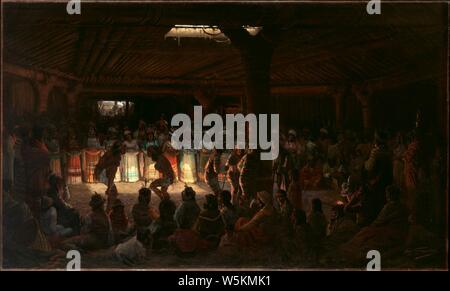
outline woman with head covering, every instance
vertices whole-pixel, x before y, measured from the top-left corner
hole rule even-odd
[[[176,208],[175,203],[169,199],[165,199],[160,202],[159,209],[160,216],[150,224],[150,228],[153,240],[152,247],[153,250],[159,250],[164,249],[169,247],[168,237],[173,234],[177,226],[174,220],[174,213]]]
[[[180,206],[175,210],[174,218],[179,228],[181,227],[182,220],[188,228],[192,228],[196,221],[201,210],[197,203],[195,198],[196,194],[192,187],[185,187],[181,194],[182,196],[182,202]]]
[[[220,194],[219,199],[220,197],[220,202],[221,206],[220,210],[222,217],[223,220],[226,227],[230,226],[234,228],[234,226],[237,220],[238,216],[237,211],[235,207],[232,203],[232,194],[227,190],[223,190]]]
[[[104,208],[105,200],[100,194],[95,193],[91,198],[89,204],[91,208],[91,213],[84,218],[84,223],[81,235],[69,239],[64,242],[66,248],[73,249],[94,250],[108,247],[112,241],[112,228],[110,220]]]
[[[125,138],[123,145],[125,152],[123,156],[122,163],[121,168],[122,166],[122,181],[127,182],[135,182],[139,180],[139,173],[138,158],[139,148],[136,139],[133,139],[131,131],[127,130],[124,132]]]
[[[84,181],[88,183],[92,183],[96,182],[95,173],[95,168],[101,156],[102,152],[99,141],[97,137],[95,128],[92,124],[89,128],[87,141],[86,144],[86,149],[83,150],[83,165]]]
[[[67,180],[67,184],[76,184],[82,182],[82,177],[81,154],[81,150],[77,139],[76,134],[72,127],[69,131],[69,138],[67,148],[67,172],[66,176]]]
[[[215,248],[218,244],[221,237],[224,231],[224,223],[220,212],[218,208],[218,201],[216,196],[212,194],[205,195],[206,201],[204,205],[204,210],[200,214],[198,218],[197,224],[195,228],[198,233],[199,233],[201,238],[208,241],[210,247]]]
[[[160,176],[155,168],[155,164],[157,162],[153,160],[151,156],[151,151],[159,146],[156,138],[155,137],[154,132],[151,128],[147,128],[146,139],[143,144],[142,146],[144,165],[143,174],[144,180],[152,181],[157,179]]]
[[[43,196],[41,204],[41,213],[39,221],[42,229],[45,235],[52,237],[64,236],[68,236],[73,233],[71,228],[66,228],[58,223],[58,218],[57,211],[54,205],[53,199],[47,196]]]
[[[67,190],[67,185],[65,185],[64,179],[55,175],[51,175],[49,179],[49,185],[50,187],[46,195],[53,200],[53,206],[56,210],[57,214],[57,223],[65,227],[73,229],[73,234],[79,234],[81,225],[81,220],[79,212],[69,204],[65,200],[64,196]]]
[[[127,216],[125,212],[125,207],[123,203],[120,199],[115,199],[114,203],[113,203],[110,211],[109,212],[109,217],[111,222],[114,239],[117,243],[123,239],[127,236],[128,224],[128,220]]]
[[[151,209],[149,205],[151,201],[151,190],[147,188],[141,188],[139,191],[138,202],[133,206],[132,211],[132,215],[134,223],[136,229],[143,228],[148,228],[152,222],[154,218],[151,214]]]
[[[57,130],[55,127],[51,127],[49,131],[50,135],[49,139],[47,142],[47,147],[49,151],[50,155],[50,169],[52,173],[53,174],[57,176],[62,177],[61,162],[61,154],[59,140]]]

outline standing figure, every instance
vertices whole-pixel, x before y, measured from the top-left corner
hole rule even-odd
[[[123,145],[125,152],[124,157],[122,160],[122,181],[127,182],[135,182],[139,180],[139,173],[138,158],[139,148],[136,139],[132,139],[131,131],[125,131],[125,142],[124,140]]]
[[[179,180],[184,183],[195,183],[197,180],[196,156],[196,154],[195,150],[185,149],[181,151],[179,162],[180,162],[179,168],[180,168],[179,176]]]
[[[302,188],[300,182],[299,171],[294,169],[291,173],[291,182],[288,189],[287,194],[289,201],[291,202],[294,209],[303,209],[303,197]]]
[[[151,151],[152,159],[156,161],[155,168],[160,174],[160,178],[153,181],[150,185],[150,189],[157,195],[162,199],[169,198],[169,195],[167,191],[169,186],[174,182],[174,173],[171,165],[168,159],[158,150]]]
[[[145,141],[147,136],[147,132],[146,123],[142,120],[140,120],[139,123],[138,128],[134,133],[134,137],[137,141],[140,147]]]
[[[161,142],[162,146],[162,151],[165,157],[167,158],[171,165],[174,175],[174,180],[178,178],[179,177],[178,168],[178,151],[173,148],[170,141],[170,136],[167,135],[167,137],[164,142]]]
[[[408,208],[413,219],[415,215],[417,190],[419,184],[420,172],[421,172],[419,160],[419,154],[421,149],[421,145],[418,138],[416,133],[412,133],[411,141],[408,145],[404,153],[403,159],[404,163],[404,180],[406,201],[406,205]]]
[[[56,128],[51,128],[50,131],[50,137],[48,141],[47,142],[47,147],[49,151],[50,155],[50,169],[52,173],[53,174],[57,176],[62,177],[61,162],[61,155],[59,141],[58,134]]]
[[[167,121],[165,119],[165,115],[163,114],[161,114],[160,118],[157,123],[157,129],[161,132],[167,132],[169,129],[169,125]]]
[[[80,148],[75,132],[72,128],[69,133],[69,139],[67,147],[67,172],[66,176],[67,184],[74,184],[81,183],[82,181],[81,153]]]
[[[231,188],[232,199],[233,205],[237,205],[240,196],[242,191],[241,191],[239,183],[239,179],[240,173],[238,167],[239,161],[242,159],[241,150],[237,148],[235,148],[229,157],[227,162],[226,163],[225,169],[227,170],[227,179],[230,184]]]
[[[206,182],[208,185],[212,190],[216,196],[221,192],[221,189],[219,183],[218,177],[220,170],[220,157],[221,151],[216,149],[214,149],[211,154],[207,163],[205,167],[205,176]]]
[[[91,126],[88,132],[88,136],[86,144],[86,148],[83,152],[83,165],[84,181],[88,183],[92,183],[96,182],[95,175],[95,168],[100,158],[102,151],[100,148],[100,144],[96,134],[95,127]]]
[[[95,174],[96,178],[100,180],[100,177],[103,172],[105,173],[106,181],[104,181],[107,186],[106,193],[110,193],[114,185],[114,181],[118,167],[119,167],[121,159],[121,146],[119,142],[116,142],[100,159],[95,169]]]
[[[280,150],[279,156],[274,160],[272,169],[273,171],[274,180],[278,189],[285,190],[289,189],[290,179],[290,173],[293,168],[293,162],[292,157],[283,147]]]
[[[257,179],[259,175],[260,160],[258,151],[254,150],[249,150],[243,157],[238,164],[238,168],[240,172],[239,182],[242,192],[242,200],[248,203],[256,196],[257,186]]]
[[[147,180],[152,181],[157,179],[158,177],[158,173],[155,168],[155,165],[156,161],[154,161],[148,153],[152,151],[152,149],[156,148],[158,147],[158,143],[154,135],[153,130],[149,128],[147,131],[147,138],[145,142],[144,142],[142,146],[144,166],[143,173],[144,180]]]
[[[106,151],[110,150],[116,142],[118,142],[120,146],[120,141],[117,137],[117,131],[115,127],[110,127],[108,130],[108,136],[106,140],[104,142],[104,147]],[[118,172],[117,170],[114,178],[114,182],[120,182],[122,177],[121,178],[121,174],[120,167]],[[105,179],[107,178],[105,177],[104,177]]]
[[[291,157],[292,162],[293,160],[294,168],[299,169],[301,168],[302,164],[301,160],[301,156],[305,151],[304,141],[302,140],[298,140],[296,131],[292,129],[291,128],[288,132],[288,137],[286,142],[285,143],[285,148]]]
[[[393,176],[392,172],[393,168],[392,163],[392,156],[386,145],[386,137],[380,133],[376,133],[373,147],[368,159],[365,163],[365,168],[369,184],[369,186],[375,195],[373,203],[371,207],[375,210],[378,215],[385,203],[385,190],[387,186],[392,184]]]
[[[44,142],[44,129],[37,126],[33,128],[32,138],[28,145],[25,146],[23,150],[23,155],[25,163],[26,190],[25,195],[26,202],[37,219],[39,218],[41,199],[46,193],[48,186],[48,180],[50,172],[49,164],[50,162],[49,152]]]

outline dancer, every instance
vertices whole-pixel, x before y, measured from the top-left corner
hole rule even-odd
[[[106,182],[107,188],[106,193],[110,193],[114,185],[114,179],[116,175],[117,170],[120,164],[122,151],[121,144],[117,140],[113,145],[100,159],[95,169],[95,175],[97,179],[100,179],[101,172],[105,171],[107,181]]]
[[[157,149],[149,151],[149,153],[151,156],[152,160],[156,161],[155,168],[160,174],[160,178],[153,181],[150,185],[150,189],[163,200],[164,199],[170,198],[167,191],[169,186],[174,183],[174,173],[171,165],[168,159]]]

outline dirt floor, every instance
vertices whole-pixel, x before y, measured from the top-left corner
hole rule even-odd
[[[278,269],[293,268],[309,268],[313,266],[307,261],[287,261],[279,257],[257,252],[236,254],[231,255],[217,252],[206,253],[189,258],[181,258],[173,254],[163,253],[155,253],[149,254],[148,258],[138,265],[130,266],[124,264],[120,262],[114,257],[113,252],[114,247],[109,248],[111,249],[82,254],[82,268],[103,269],[200,269],[206,268],[211,269],[234,268],[274,268]],[[79,184],[69,186],[71,195],[70,204],[79,210],[81,215],[86,215],[89,211],[89,200],[91,195],[95,192],[103,194],[106,189],[105,184]],[[117,183],[119,197],[125,205],[127,215],[131,218],[131,211],[132,207],[137,200],[138,191],[143,185],[142,181],[134,183]],[[311,199],[318,197],[322,199],[324,211],[328,217],[332,206],[339,197],[336,193],[328,191],[306,191],[303,195],[303,199],[306,210],[308,212]],[[206,194],[210,193],[209,187],[204,183],[200,183],[189,185],[194,188],[197,194],[197,202],[201,207],[204,202]],[[178,206],[181,202],[181,192],[184,187],[184,183],[178,182],[171,186],[168,191],[171,197]],[[54,269],[65,268],[67,260],[59,254],[54,260],[42,267]],[[160,200],[157,196],[152,196],[151,206],[157,208]],[[225,183],[224,188],[229,190],[229,185]]]
[[[95,183],[91,184],[83,183],[81,184],[71,185],[69,186],[71,197],[69,203],[74,207],[79,210],[81,215],[83,216],[89,213],[89,202],[91,195],[96,192],[103,195],[106,189],[105,185],[101,183]],[[137,201],[138,193],[139,189],[145,184],[141,181],[133,183],[116,183],[119,195],[118,198],[121,199],[125,206],[125,210],[128,216],[131,217],[131,210],[133,206]],[[310,206],[310,201],[314,198],[320,198],[323,203],[323,208],[325,213],[329,218],[329,213],[333,204],[340,198],[335,192],[323,190],[325,191],[304,191],[303,196],[303,205],[305,205],[305,211],[308,213]],[[205,195],[211,193],[212,193],[208,186],[203,182],[199,182],[194,184],[189,184],[197,193],[196,197],[198,205],[202,207],[205,201]],[[181,192],[184,188],[185,183],[177,182],[169,187],[168,191],[172,199],[178,206],[181,202]],[[153,194],[150,205],[157,209],[160,201],[159,197]],[[229,184],[225,181],[223,188],[229,190]]]
[[[336,261],[322,260],[313,262],[309,259],[292,256],[288,253],[283,253],[283,248],[278,246],[272,250],[248,250],[236,253],[222,253],[218,251],[198,254],[189,258],[181,258],[172,253],[149,253],[145,260],[135,265],[127,265],[119,261],[114,255],[114,246],[109,249],[91,252],[81,253],[81,270],[94,269],[125,269],[142,270],[147,269],[152,270],[179,269],[183,270],[198,269],[206,269],[210,270],[221,269],[315,269],[365,269],[365,263],[351,266]],[[41,269],[65,269],[68,262],[65,251],[56,251],[51,254],[47,253],[40,255],[35,253],[25,254],[20,254],[20,257],[12,257],[11,261],[16,262],[21,261],[26,263],[18,265],[14,263],[10,268]],[[384,269],[427,269],[445,266],[445,261],[435,261],[436,257],[443,258],[442,254],[437,253],[429,259],[413,259],[402,251],[392,259],[385,259],[383,263]],[[70,204],[79,210],[81,215],[88,214],[90,196],[95,192],[103,194],[106,188],[104,184],[79,184],[70,186]],[[330,191],[304,191],[303,196],[303,202],[305,206],[305,212],[309,211],[311,199],[318,197],[322,200],[325,214],[329,219],[331,207],[340,198],[337,193]],[[135,183],[117,183],[119,197],[125,204],[126,213],[131,217],[131,208],[137,200],[138,191],[143,185],[142,181]],[[205,183],[191,185],[196,190],[198,203],[202,207],[205,195],[211,192]],[[181,201],[181,192],[184,187],[184,183],[176,183],[169,188],[170,195],[178,206]],[[422,253],[427,252],[422,246],[417,248],[413,257],[423,257]],[[157,208],[159,203],[158,196],[152,196],[151,206]],[[423,236],[422,241],[429,241],[429,239]],[[223,187],[228,189],[228,184]],[[421,236],[424,231],[420,231]]]

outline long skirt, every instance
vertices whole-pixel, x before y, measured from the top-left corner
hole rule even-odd
[[[95,179],[95,168],[101,156],[102,152],[100,149],[91,148],[84,150],[84,167],[83,171],[84,177],[85,182],[89,183],[93,183],[97,182],[97,179]]]
[[[82,179],[81,158],[81,153],[79,152],[69,152],[71,153],[67,153],[67,184],[75,184],[82,183]]]
[[[180,181],[186,183],[195,183],[197,180],[196,158],[195,152],[193,151],[186,150],[181,153],[180,162]]]
[[[149,181],[153,181],[159,178],[159,173],[155,168],[155,166],[156,162],[151,159],[152,158],[147,156],[149,155],[144,155],[144,179],[146,179]]]
[[[137,182],[139,179],[139,174],[138,153],[140,152],[126,152],[122,157],[121,163],[122,175],[122,181],[125,182]]]
[[[54,154],[50,156],[50,169],[52,173],[53,174],[57,176],[62,177],[61,162],[60,155],[58,154]]]

